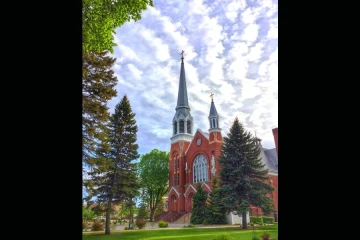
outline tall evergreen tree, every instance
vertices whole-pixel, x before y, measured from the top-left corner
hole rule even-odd
[[[213,186],[213,188],[209,195],[209,197],[207,201],[206,214],[207,223],[210,224],[225,224],[226,222],[225,213],[225,209],[222,200],[223,196],[220,194],[219,187],[219,181],[218,177],[214,176],[212,180]]]
[[[119,104],[116,105],[114,114],[110,117],[109,136],[110,151],[107,151],[100,147],[97,152],[98,156],[107,160],[105,165],[99,165],[93,168],[93,171],[89,173],[90,179],[85,182],[92,187],[90,196],[96,196],[99,202],[102,202],[106,204],[106,217],[105,234],[110,234],[110,214],[113,210],[112,203],[118,203],[122,201],[129,201],[137,195],[140,187],[138,178],[136,172],[137,172],[135,160],[140,156],[137,151],[138,147],[136,143],[136,136],[138,128],[135,119],[135,113],[133,113],[129,102],[127,96],[125,95]]]
[[[242,228],[247,230],[246,214],[250,209],[250,205],[262,208],[265,214],[272,212],[273,208],[272,200],[268,197],[266,195],[274,190],[272,186],[265,182],[269,179],[267,170],[261,160],[260,156],[261,150],[254,139],[250,132],[245,131],[243,126],[236,117],[230,129],[229,135],[223,138],[223,144],[221,150],[222,156],[218,159],[222,167],[220,173],[221,179],[220,186],[220,190],[223,200],[226,212],[236,212],[237,215],[242,216]]]
[[[107,56],[107,52],[98,53],[93,51],[83,53],[82,78],[82,128],[83,142],[82,153],[84,165],[94,165],[100,159],[96,157],[96,148],[100,146],[104,149],[108,149],[106,138],[107,134],[106,130],[109,118],[107,103],[109,100],[117,95],[117,91],[115,89],[117,82],[117,78],[114,74],[114,71],[111,69],[116,59]]]
[[[208,196],[207,192],[202,189],[200,182],[197,186],[197,192],[194,194],[193,199],[193,205],[192,212],[190,220],[191,225],[192,224],[202,224],[203,222],[206,218],[206,201],[208,197]]]

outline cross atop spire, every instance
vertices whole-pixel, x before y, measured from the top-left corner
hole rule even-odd
[[[213,95],[214,95],[211,91],[210,97],[213,102]]]
[[[182,55],[181,59],[184,59],[183,53],[184,55],[184,50],[181,50],[183,51],[179,54]]]

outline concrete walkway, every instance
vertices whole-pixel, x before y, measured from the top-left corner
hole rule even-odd
[[[197,227],[195,228],[208,228],[227,227],[239,227],[239,225],[232,225],[228,224],[218,225],[204,225],[200,224],[195,226]],[[166,228],[160,228],[162,229],[179,228],[183,228],[183,227],[188,225],[189,224],[179,223],[168,223],[168,227]],[[154,226],[152,227],[150,222],[147,222],[146,225],[145,229],[147,230],[156,229],[160,229],[158,226],[158,222],[155,222]],[[129,226],[128,223],[127,224],[117,225],[115,230],[124,230],[124,228]],[[90,227],[87,231],[91,231]],[[112,228],[111,230],[113,230]]]

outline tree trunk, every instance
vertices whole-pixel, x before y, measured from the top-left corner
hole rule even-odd
[[[154,218],[155,209],[152,209],[151,207],[150,212],[150,222],[153,222]]]
[[[247,213],[245,212],[243,212],[242,215],[242,229],[247,229],[247,221],[246,217]]]
[[[110,223],[111,225],[110,220],[111,208],[112,196],[111,196],[108,201],[106,213],[105,228],[105,235],[110,235]]]

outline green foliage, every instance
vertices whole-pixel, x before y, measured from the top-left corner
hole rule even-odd
[[[137,166],[140,178],[141,187],[144,189],[144,196],[147,200],[149,204],[150,212],[150,221],[153,221],[154,215],[157,208],[163,201],[162,197],[166,194],[168,186],[169,168],[168,169],[169,157],[169,153],[165,151],[161,151],[157,149],[153,149],[150,153],[145,154],[141,156],[140,161]]]
[[[124,230],[128,230],[128,226],[127,228],[125,225]]]
[[[254,236],[253,235],[252,240],[260,240],[260,238],[256,236]]]
[[[263,217],[262,216],[258,217],[254,216],[250,216],[250,221],[251,223],[255,223],[258,224],[263,223]]]
[[[137,219],[148,219],[148,209],[146,204],[143,200],[140,204],[137,215]]]
[[[90,183],[94,186],[89,190],[89,196],[96,196],[98,202],[104,204],[106,211],[106,218],[110,220],[110,214],[113,210],[113,203],[119,203],[123,201],[129,201],[137,195],[138,195],[139,183],[136,172],[136,165],[134,162],[139,156],[137,151],[138,147],[136,143],[136,135],[138,130],[135,119],[135,115],[132,111],[129,101],[125,95],[121,101],[115,107],[115,113],[111,115],[108,134],[110,148],[109,152],[100,147],[97,152],[100,157],[106,159],[106,164],[93,167],[91,172],[88,173],[89,177],[85,182]],[[106,221],[105,234],[110,234],[110,221]]]
[[[212,240],[233,240],[234,238],[233,239],[229,233],[218,233],[220,234],[216,234]]]
[[[274,218],[273,217],[269,217],[263,216],[262,219],[263,219],[263,223],[270,224],[274,224]]]
[[[207,192],[203,190],[200,183],[198,184],[197,185],[197,192],[194,194],[193,199],[193,207],[191,216],[190,221],[190,223],[195,224],[202,224],[203,222],[206,218],[206,201],[208,197],[207,194]]]
[[[159,221],[158,223],[158,227],[161,228],[167,228],[168,227],[168,223],[164,221]]]
[[[163,213],[164,211],[164,201],[162,197],[158,204],[155,210],[154,215],[155,217]]]
[[[103,223],[99,221],[95,221],[92,226],[92,229],[90,230],[95,231],[99,231],[103,230]]]
[[[146,220],[144,219],[137,219],[136,222],[136,226],[140,229],[141,229],[145,228],[146,222]]]
[[[89,166],[105,164],[105,159],[97,156],[96,149],[100,146],[108,151],[109,146],[107,142],[107,127],[109,116],[107,104],[108,101],[117,95],[117,91],[114,89],[117,83],[117,79],[112,68],[116,59],[108,56],[108,52],[99,52],[89,52],[83,53],[82,60],[82,137],[83,145],[82,149],[83,163]]]
[[[150,222],[151,227],[153,228],[155,224],[155,222]]]
[[[206,224],[225,224],[226,222],[225,213],[225,209],[223,204],[222,201],[223,196],[221,196],[219,189],[219,180],[215,175],[212,180],[213,185],[213,189],[211,193],[210,191],[209,197],[207,201],[206,212]]]
[[[107,50],[113,53],[113,47],[116,46],[113,35],[116,29],[125,23],[132,20],[136,21],[141,19],[141,12],[147,9],[148,6],[153,6],[153,0],[122,1],[118,0],[110,0],[106,1],[102,0],[82,0],[82,36],[83,50],[87,51],[91,50],[102,51]]]
[[[261,239],[264,240],[270,240],[270,234],[266,233],[264,233],[261,235]]]
[[[131,229],[136,229],[137,228],[137,224],[135,223],[131,223]]]
[[[247,229],[246,214],[250,209],[250,205],[262,208],[263,212],[266,214],[274,211],[273,202],[266,194],[273,192],[274,188],[266,182],[269,179],[267,170],[262,162],[260,157],[261,149],[250,132],[245,131],[243,126],[236,117],[227,136],[223,138],[223,144],[221,148],[222,155],[220,156],[219,161],[222,167],[220,174],[221,178],[220,189],[221,195],[223,196],[222,200],[227,213],[234,212],[238,215],[243,217],[242,228]]]

